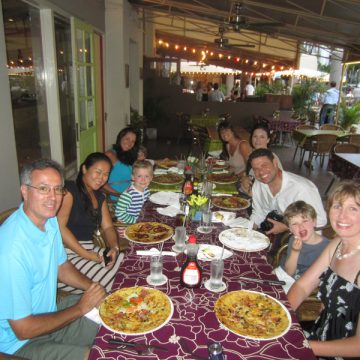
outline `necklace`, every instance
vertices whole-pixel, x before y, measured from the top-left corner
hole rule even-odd
[[[360,250],[360,245],[359,245],[354,249],[347,253],[343,254],[341,254],[341,250],[343,245],[342,241],[341,243],[337,248],[335,254],[336,258],[339,260],[345,259],[359,252]]]

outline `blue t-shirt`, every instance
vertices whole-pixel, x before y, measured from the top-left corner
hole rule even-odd
[[[0,283],[1,295],[0,318],[0,351],[6,353],[13,354],[29,340],[18,340],[8,321],[21,319],[33,315],[57,311],[56,299],[58,268],[67,260],[58,223],[56,217],[48,219],[45,225],[45,231],[41,231],[28,217],[23,210],[23,204],[4,223],[0,228]]]
[[[122,161],[117,161],[113,166],[108,180],[108,184],[115,190],[122,193],[124,191],[131,185],[132,173],[132,167],[131,165],[127,165],[121,162]],[[113,198],[116,200],[116,197]]]

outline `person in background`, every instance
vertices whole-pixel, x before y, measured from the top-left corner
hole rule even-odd
[[[140,138],[138,133],[133,127],[126,127],[120,131],[117,137],[116,142],[112,149],[105,153],[111,160],[113,167],[110,174],[108,183],[104,185],[104,189],[115,195],[110,198],[117,201],[117,197],[131,184],[132,164],[137,160]]]
[[[195,93],[196,101],[200,102],[203,101],[203,86],[201,81],[198,81],[196,86]]]
[[[225,97],[221,90],[219,88],[218,82],[214,84],[214,89],[209,95],[209,101],[216,102],[223,102],[225,99]]]
[[[1,291],[0,324],[1,329],[0,344],[0,352],[13,355],[17,358],[44,360],[80,360],[88,358],[90,348],[98,331],[98,324],[83,316],[99,305],[106,295],[103,287],[84,276],[67,260],[56,215],[64,197],[64,188],[63,171],[59,164],[51,160],[41,159],[25,165],[21,172],[21,193],[24,201],[20,206],[4,223],[0,228],[0,285]],[[56,305],[57,279],[85,291],[82,296],[68,296]]]
[[[237,175],[242,176],[246,169],[246,164],[248,157],[251,152],[251,148],[247,140],[241,140],[235,131],[232,124],[228,120],[224,120],[218,125],[218,129],[219,137],[222,141],[224,146],[224,151],[228,159],[231,170]]]
[[[330,223],[338,237],[332,239],[320,256],[306,272],[293,284],[288,294],[288,299],[293,310],[297,309],[300,305],[317,287],[319,288],[318,297],[323,304],[323,310],[309,333],[305,332],[309,341],[310,346],[317,357],[334,359],[353,358],[360,358],[360,324],[359,320],[360,306],[360,183],[356,181],[344,181],[336,187],[328,199],[328,207]]]
[[[145,160],[147,156],[147,152],[148,154],[146,147],[142,145],[140,145],[138,151],[137,160]]]
[[[253,85],[248,81],[246,82],[245,91],[245,97],[253,96],[255,93],[255,89]]]
[[[360,101],[360,83],[358,83],[356,87],[355,87],[353,91],[354,103],[356,103]]]
[[[119,266],[123,258],[123,254],[119,255],[119,251],[117,235],[113,225],[104,194],[100,190],[107,180],[111,169],[111,162],[105,154],[97,152],[89,155],[81,165],[79,171],[76,181],[67,181],[65,184],[67,190],[58,213],[58,219],[64,244],[70,261],[78,269],[85,275],[94,281],[98,282],[105,287],[108,292],[111,291],[112,284]],[[110,249],[108,253],[110,260],[109,264],[105,266],[104,262],[103,253],[105,249],[94,245],[93,239],[94,233],[100,236],[100,229]],[[80,293],[80,290],[62,283],[58,283],[60,289],[74,293]]]
[[[327,90],[323,96],[323,105],[320,112],[320,126],[326,123],[333,124],[334,122],[334,112],[339,99],[339,92],[336,88],[336,82],[332,81],[330,84],[330,88]]]
[[[238,97],[239,99],[241,95],[241,91],[240,82],[236,82],[234,86],[231,91],[231,98],[233,101],[237,101]]]
[[[325,248],[329,243],[328,239],[315,232],[316,220],[316,210],[310,205],[301,200],[299,200],[289,205],[284,212],[284,220],[293,236],[289,240],[285,262],[283,266],[285,271],[296,280],[305,272],[320,255]]]
[[[144,203],[149,197],[150,193],[148,187],[153,177],[153,166],[148,160],[139,160],[134,163],[132,176],[133,184],[120,196],[115,209],[115,215],[119,221],[124,224],[132,224],[136,223]],[[117,230],[119,235],[123,238],[125,227],[118,227]]]

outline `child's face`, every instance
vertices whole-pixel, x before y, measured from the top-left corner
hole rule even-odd
[[[138,153],[137,160],[145,160],[146,158],[145,153],[141,150],[139,150]]]
[[[316,224],[316,220],[314,220],[307,216],[305,217],[302,215],[297,215],[289,219],[289,226],[290,230],[295,237],[298,238],[304,242],[308,242],[312,237],[314,233],[314,228]]]
[[[135,170],[132,176],[132,179],[134,183],[134,187],[138,190],[142,191],[147,187],[148,187],[152,179],[153,175],[151,170],[146,168],[141,168]]]

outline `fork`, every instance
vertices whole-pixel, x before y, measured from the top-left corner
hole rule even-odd
[[[118,345],[110,343],[109,344],[108,342],[107,347],[111,349],[121,350],[125,350],[135,354],[142,355],[153,355],[154,353],[148,348],[139,349],[129,345]]]
[[[193,359],[202,360],[206,360],[209,358],[195,354],[195,352],[190,349],[185,339],[184,338],[180,338],[179,342],[181,346],[185,353],[190,354]]]

